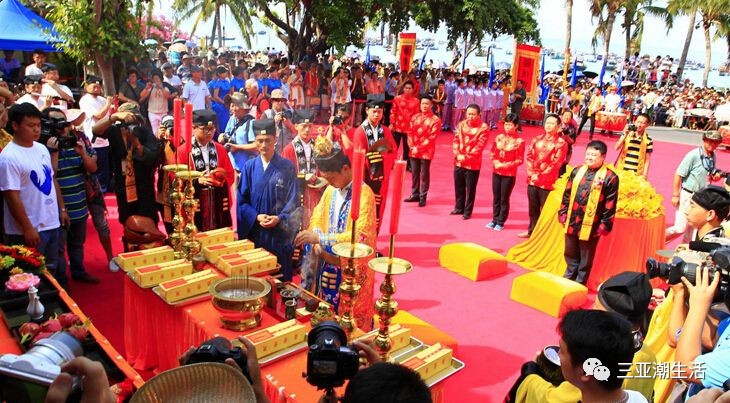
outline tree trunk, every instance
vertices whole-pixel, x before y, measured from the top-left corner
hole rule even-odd
[[[385,46],[384,38],[385,34],[385,22],[383,21],[381,21],[380,32],[380,42],[381,46]],[[730,35],[729,37],[729,42],[730,40]]]
[[[210,41],[205,46],[209,48],[214,46],[214,42],[216,37],[217,30],[217,26],[219,22],[219,10],[216,6],[216,10],[214,14],[214,22],[212,28],[210,39]]]
[[[566,34],[564,54],[567,58],[571,44],[572,34],[572,20],[573,0],[566,0]],[[567,59],[566,64],[570,62]]]
[[[609,12],[606,23],[606,29],[603,36],[604,42],[604,60],[607,60],[608,58],[613,27],[615,20],[616,16],[614,12]]]
[[[689,49],[691,42],[696,20],[696,10],[692,10],[689,15],[690,19],[688,26],[688,30],[682,52],[679,62],[677,71],[678,81],[681,81]]]
[[[710,30],[712,21],[706,20],[703,16],[703,22],[702,22],[705,39],[706,57],[704,71],[703,73],[702,86],[707,88],[708,78],[711,66],[711,45],[712,39],[710,35]]]
[[[115,77],[113,68],[114,64],[111,59],[106,56],[100,52],[97,52],[94,56],[95,61],[101,77],[103,82],[103,87],[104,93],[108,96],[116,94],[116,88]]]
[[[630,12],[624,11],[624,22],[625,44],[625,58],[630,58],[632,48],[631,43],[631,39],[632,35],[631,34],[633,23],[633,17]]]
[[[150,37],[152,17],[153,18],[154,1],[150,0],[147,5],[146,25],[145,34],[145,38],[149,38]]]
[[[225,44],[225,40],[224,35],[222,32],[222,26],[223,28],[222,22],[220,16],[220,8],[217,8],[217,15],[218,21],[217,28],[218,42],[218,46],[219,48],[224,46]]]

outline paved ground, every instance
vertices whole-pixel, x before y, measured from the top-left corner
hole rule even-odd
[[[693,130],[683,129],[677,129],[669,127],[655,127],[653,126],[648,129],[649,134],[654,140],[689,145],[700,145],[702,141],[702,132]]]

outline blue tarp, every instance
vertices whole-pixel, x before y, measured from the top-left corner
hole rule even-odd
[[[42,18],[35,13],[24,6],[17,0],[0,0],[0,41],[0,50],[8,50],[31,51],[37,49],[41,49],[48,52],[54,52],[59,51],[51,44],[58,39],[49,38],[44,29],[53,30],[53,24]]]

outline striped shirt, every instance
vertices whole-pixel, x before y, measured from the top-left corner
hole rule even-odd
[[[627,144],[627,149],[626,156],[624,162],[624,170],[629,171],[636,172],[638,171],[642,137],[639,136],[635,137],[630,137],[626,140]],[[647,134],[646,153],[647,155],[651,153],[653,149],[653,140]]]
[[[83,220],[87,218],[88,212],[84,179],[86,174],[81,156],[73,149],[61,149],[58,153],[58,169],[56,176],[62,195],[66,209],[72,222]],[[93,149],[87,147],[87,153],[91,155],[94,153]]]

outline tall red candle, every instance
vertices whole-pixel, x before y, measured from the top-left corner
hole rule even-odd
[[[175,98],[173,104],[174,108],[173,109],[174,130],[173,128],[174,136],[174,143],[175,147],[180,147],[180,140],[182,137],[182,124],[181,120],[182,102],[181,98]]]
[[[191,147],[192,141],[192,131],[193,133],[192,125],[193,109],[192,111],[193,105],[190,103],[185,103],[185,143],[186,147]]]
[[[397,234],[399,223],[400,212],[402,201],[402,197],[406,166],[406,161],[401,160],[396,161],[392,172],[393,184],[391,204],[390,230],[390,234],[393,235]]]
[[[354,149],[353,154],[352,168],[353,172],[352,178],[352,190],[351,201],[350,216],[352,220],[357,220],[359,216],[360,204],[360,198],[363,180],[364,163],[365,153],[363,149]]]

